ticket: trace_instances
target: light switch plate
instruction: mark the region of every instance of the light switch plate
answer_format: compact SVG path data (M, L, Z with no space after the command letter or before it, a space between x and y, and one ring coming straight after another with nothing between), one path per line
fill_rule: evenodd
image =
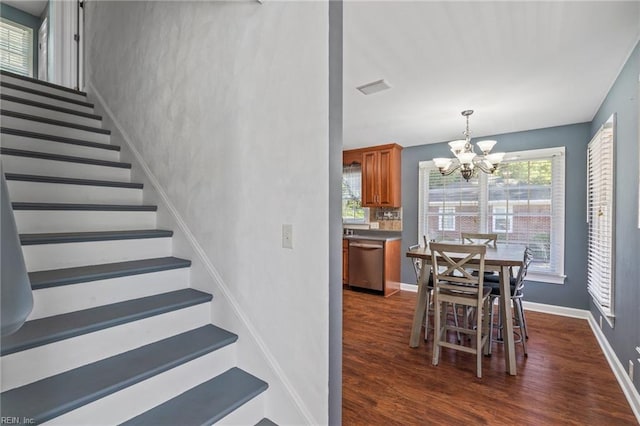
M283 224L282 227L282 247L285 248L293 249L293 233L292 224Z

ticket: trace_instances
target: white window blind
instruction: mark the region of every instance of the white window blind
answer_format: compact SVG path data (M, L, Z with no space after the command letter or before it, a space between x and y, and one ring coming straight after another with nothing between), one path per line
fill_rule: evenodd
M33 30L29 28L3 18L0 21L0 68L7 71L26 76L33 77L33 69L32 65L33 59Z
M482 173L466 182L457 171L446 177L441 175L431 161L420 162L418 241L423 235L436 240L460 240L460 232L498 233L498 243L510 242L529 246L534 251L534 260L529 271L529 278L541 281L560 283L564 282L565 160L564 147L509 153L497 171L491 175ZM442 229L442 211L456 218L455 225L452 229Z
M614 188L613 184L614 170L614 117L612 116L599 130L588 145L587 158L587 211L588 233L588 272L588 290L599 309L609 318L614 316L613 304L614 298L613 262L614 218Z

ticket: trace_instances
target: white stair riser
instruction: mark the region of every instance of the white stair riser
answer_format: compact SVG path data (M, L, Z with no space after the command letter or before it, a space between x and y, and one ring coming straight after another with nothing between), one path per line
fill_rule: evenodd
M5 173L15 173L30 174L46 176L80 178L84 179L107 180L122 182L130 182L131 170L125 168L61 161L43 159L10 155L2 155L2 159L3 169Z
M62 137L71 138L100 143L110 144L110 135L68 127L19 118L2 115L2 126L27 131Z
M155 229L156 225L156 212L104 211L66 211L44 210L14 210L17 228L19 233L77 232Z
M143 198L143 193L142 189L85 185L21 181L11 180L7 180L8 187L11 201L18 202L85 203L116 204L141 205Z
M172 248L171 238L166 238L152 238L128 240L105 241L53 244L27 245L22 247L28 272L90 265L171 256Z
M74 114L59 111L7 100L1 100L0 103L1 109L13 111L40 117L63 121L82 125L100 128L102 127L102 121L97 119L81 116Z
M2 87L2 93L4 94L31 100L42 103L60 107L74 110L91 114L94 113L93 109L87 106L81 105L74 103L61 100L54 99L47 97L25 92L21 90Z
M108 328L94 332L19 352L2 357L2 391L10 389L93 362L155 342L205 325L209 323L209 303L202 304Z
M261 394L250 400L226 416L219 420L216 424L218 426L233 426L256 425L261 419L265 417L265 404L264 393Z
M168 292L189 287L190 267L107 279L35 290L33 294L34 306L28 320L41 318L123 301Z
M120 161L120 152L111 150L84 146L58 142L49 140L44 140L13 135L3 134L0 137L0 143L3 147L54 154L87 158L110 161Z
M26 88L39 91L80 101L87 102L86 96L78 93L74 93L64 90L59 89L36 83L15 78L8 76L4 75L0 77L0 81Z
M152 408L214 377L235 366L236 345L232 344L148 379L49 421L45 425L81 425L85 424L100 425L108 425L119 424Z

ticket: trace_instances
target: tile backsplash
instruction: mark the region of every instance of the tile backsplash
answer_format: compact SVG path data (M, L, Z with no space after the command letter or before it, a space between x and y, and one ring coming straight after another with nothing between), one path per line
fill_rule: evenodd
M379 207L377 208L370 208L369 220L371 224L373 230L376 222L379 230L387 230L402 231L402 208L391 208Z

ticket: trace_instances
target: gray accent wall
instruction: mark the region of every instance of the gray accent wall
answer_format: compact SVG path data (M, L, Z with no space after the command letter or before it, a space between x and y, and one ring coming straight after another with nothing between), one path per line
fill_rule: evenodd
M615 278L615 296L614 309L615 319L613 329L603 320L603 332L626 370L629 360L634 360L635 368L635 386L640 392L640 366L636 360L640 357L634 348L640 345L640 233L638 227L639 202L638 195L640 153L639 155L640 134L639 130L640 60L640 42L635 48L596 114L590 128L590 136L594 135L611 114L616 113L615 209ZM597 321L600 315L598 308L590 301L590 309Z
M588 310L588 299L586 289L586 268L587 228L585 220L586 192L586 149L589 139L590 123L577 124L498 135L487 135L486 138L498 140L495 150L507 152L563 146L566 148L565 241L565 273L567 277L564 284L555 284L527 281L526 290L526 301ZM418 165L420 161L430 160L435 157L448 157L452 155L446 142L404 148L402 159L402 179L403 221L402 246L407 247L418 242ZM415 275L408 259L402 258L402 283L415 283Z
M38 32L42 21L40 18L15 8L9 5L2 3L0 6L0 16L4 18L33 29L33 52L32 56L33 72L33 78L37 78L38 74Z

